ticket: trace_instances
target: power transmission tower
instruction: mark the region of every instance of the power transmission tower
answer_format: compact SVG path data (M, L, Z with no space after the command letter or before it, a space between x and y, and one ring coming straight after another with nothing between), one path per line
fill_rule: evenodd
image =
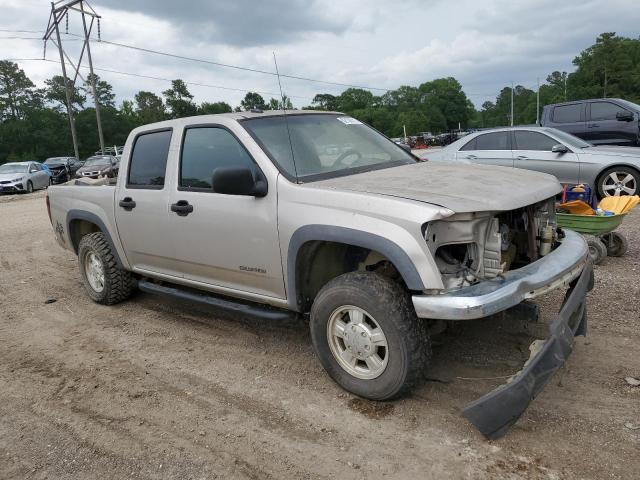
M73 112L72 91L75 87L77 78L80 77L83 82L90 85L94 99L98 132L101 152L104 152L104 142L100 111L100 105L96 87L96 77L94 73L90 45L90 38L94 23L97 23L98 39L100 39L100 17L86 0L59 0L51 3L51 10L47 28L43 39L45 43L45 53L47 41L51 41L58 48L65 88L66 101L75 155L79 159L79 154L77 137ZM60 34L60 23L65 20L68 31L69 11L79 12L82 21L84 40L77 64L76 66L63 47ZM86 51L90 74L88 79L83 78L79 71L85 53ZM74 70L74 77L72 82L67 76L66 61L70 63ZM87 25L87 17L91 18ZM55 34L55 40L51 39Z

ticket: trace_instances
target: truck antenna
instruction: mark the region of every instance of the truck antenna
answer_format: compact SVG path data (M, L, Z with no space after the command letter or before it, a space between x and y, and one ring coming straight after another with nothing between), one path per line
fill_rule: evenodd
M275 52L273 52L273 56L279 87L281 98L281 102L283 113L285 123L289 142L294 170L296 177L296 182L298 179L297 168L294 153L294 149L292 143L290 128L289 127L287 114L286 112L285 97L283 93Z

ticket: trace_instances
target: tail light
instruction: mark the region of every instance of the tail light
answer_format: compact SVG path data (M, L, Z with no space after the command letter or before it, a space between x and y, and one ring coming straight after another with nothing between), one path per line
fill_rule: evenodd
M52 225L52 221L51 210L50 201L48 193L48 191L45 197L46 204L48 216L49 216L50 222Z

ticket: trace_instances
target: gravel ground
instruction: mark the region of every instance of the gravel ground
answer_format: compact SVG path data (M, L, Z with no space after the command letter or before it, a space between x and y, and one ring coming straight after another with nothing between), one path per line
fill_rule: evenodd
M386 403L373 403L356 398L337 387L322 370L311 349L308 328L303 322L278 323L236 318L206 308L143 294L113 308L93 304L83 292L75 257L55 244L45 209L44 193L0 198L0 479L174 478L179 479L224 478L366 478L637 479L640 471L640 387L629 387L624 377L640 377L640 281L640 209L629 216L621 229L632 242L626 257L609 259L595 269L596 285L589 299L589 337L577 339L574 354L505 438L488 442L461 417L460 409L522 367L532 338L493 320L470 322L436 342L430 380L406 398ZM559 307L561 291L538 300L547 321Z

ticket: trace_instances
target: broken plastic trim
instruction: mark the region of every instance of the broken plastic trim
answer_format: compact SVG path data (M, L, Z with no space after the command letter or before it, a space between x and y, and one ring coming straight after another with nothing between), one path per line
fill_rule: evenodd
M484 435L490 439L501 438L519 418L531 402L542 390L557 370L562 366L573 350L574 336L587 334L586 294L593 288L593 270L591 262L587 261L580 277L572 282L566 295L562 308L550 326L550 336L539 348L525 364L522 370L517 373L506 383L467 405L462 414Z

